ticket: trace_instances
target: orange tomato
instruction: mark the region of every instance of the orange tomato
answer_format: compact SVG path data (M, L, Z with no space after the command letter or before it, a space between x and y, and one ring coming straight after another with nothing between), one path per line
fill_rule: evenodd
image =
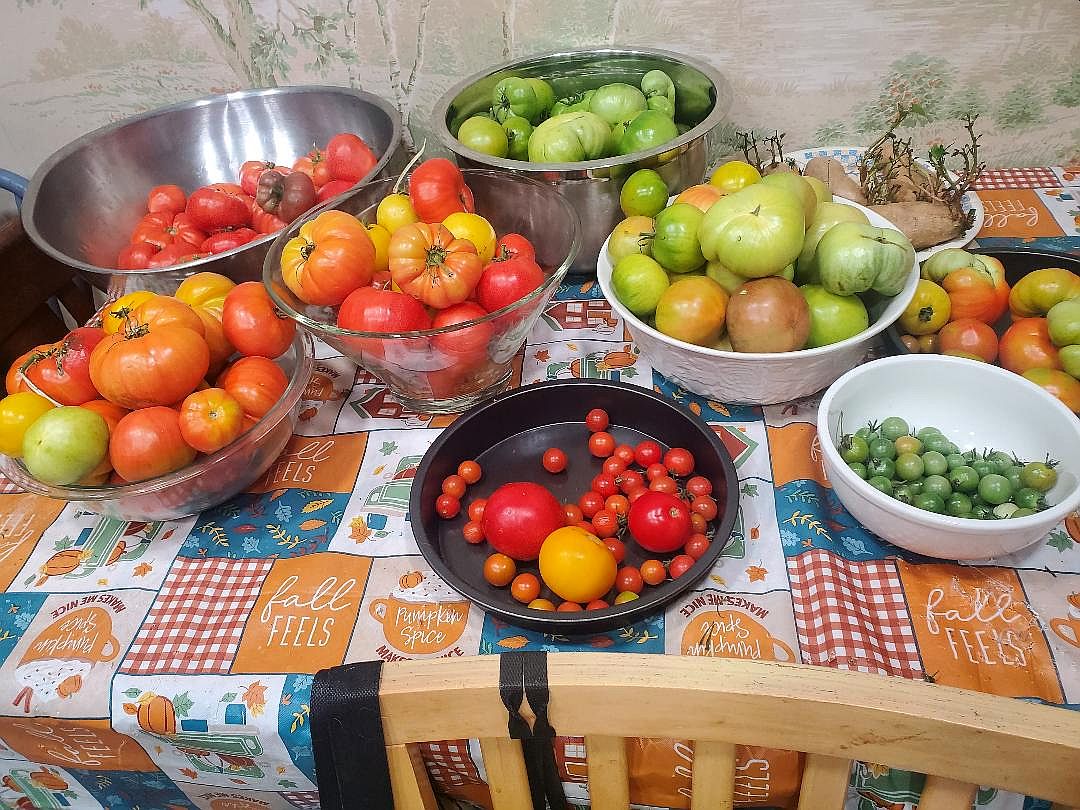
M707 211L710 206L725 195L725 191L716 185L708 184L699 184L687 188L676 197L675 203L687 203L693 205L703 211Z
M5 386L7 394L12 394L29 390L21 368L35 355L47 353L54 344L39 344L18 357L10 366L5 376Z
M196 451L184 441L179 424L180 414L170 407L156 406L133 411L122 418L111 433L109 449L110 460L116 473L126 481L139 481L164 475L188 465L195 459Z
M246 415L258 419L265 415L281 397L288 386L288 379L282 369L274 362L264 357L244 357L235 362L217 379L217 385L237 400Z
M553 592L566 601L581 603L588 603L607 594L614 584L617 571L617 564L613 555L597 536L575 526L566 526L556 530L547 536L540 549L539 566L542 579Z
M107 400L99 399L84 403L80 406L98 413L106 422L111 436L119 422L129 411ZM79 482L84 485L99 485L106 482L110 474L113 470L111 460L108 453L100 464Z
M375 271L376 253L375 246L365 226L353 216L343 211L331 210L322 213L301 227L298 235L287 242L281 256L281 270L285 285L299 298L306 303L325 306L339 306L353 290L369 285Z
M953 354L964 354L973 355L989 363L993 362L998 355L999 340L993 328L983 321L970 317L947 323L939 333L941 353L948 355Z
M181 405L179 426L182 437L187 444L203 453L213 453L237 439L244 431L244 412L239 402L222 388L209 388L189 395Z
M210 366L207 373L209 377L216 376L224 367L235 350L226 337L219 315L215 315L213 310L202 307L196 307L192 309L202 322L205 330L204 337L210 351Z
M1038 385L1061 401L1074 413L1080 414L1080 382L1063 371L1047 368L1031 368L1023 374L1024 378Z
M186 328L202 336L206 333L203 322L190 306L171 296L157 295L138 306L132 313L132 318L135 322L155 327L173 326Z
M393 234L389 248L389 265L391 277L401 290L429 306L440 309L465 301L473 292L484 270L483 263L473 243L466 239L458 239L446 228L439 224L415 223L401 228Z
M111 334L117 332L134 310L142 304L155 297L154 293L143 290L138 290L121 296L106 307L102 313L102 327L106 334Z
M264 285L255 281L241 283L226 296L221 319L225 337L242 355L275 358L287 351L293 340L296 329L296 322L283 314L279 314Z
M195 309L201 308L213 312L220 320L225 297L237 285L232 280L220 274L211 272L201 272L187 278L180 284L175 293L175 298Z
M1003 280L998 288L983 274L972 268L963 268L951 272L943 279L942 284L951 302L951 316L952 320L975 319L987 324L994 324L1008 308L1009 287Z
M999 361L1001 366L1018 374L1023 374L1031 369L1037 368L1062 369L1057 349L1050 340L1046 318L1029 317L1017 320L1011 325L1001 338L999 345Z
M178 403L198 386L209 368L210 354L206 341L200 333L180 326L160 326L138 325L105 337L94 349L90 356L90 378L102 397L122 407L132 409L158 405L166 406Z

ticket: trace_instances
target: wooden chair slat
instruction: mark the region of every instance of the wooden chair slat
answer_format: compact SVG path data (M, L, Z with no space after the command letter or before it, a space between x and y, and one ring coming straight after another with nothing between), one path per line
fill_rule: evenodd
M702 740L695 742L692 776L691 810L732 810L734 805L735 753L735 745L731 743Z
M629 806L629 780L626 747L626 742L623 738L603 735L589 735L585 740L588 763L588 786L591 806L593 810L626 810Z
M804 767L799 796L798 810L841 810L844 804L852 766L852 760L848 759L817 754L807 754Z
M387 753L395 810L438 810L438 806L418 744L387 746Z
M925 785L919 801L919 810L971 810L978 789L976 785L937 776L927 776ZM1017 763L1022 768L1024 763Z
M479 740L494 810L533 810L526 767L521 742L507 738L489 737ZM505 735L505 711L504 709L503 731Z
M1051 810L1080 810L1080 808L1068 806L1060 803L1054 803L1051 808Z

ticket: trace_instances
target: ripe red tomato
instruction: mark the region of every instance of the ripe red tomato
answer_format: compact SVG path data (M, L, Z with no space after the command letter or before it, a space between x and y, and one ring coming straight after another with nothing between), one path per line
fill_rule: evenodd
M482 322L450 332L433 336L432 345L439 351L454 359L458 365L471 366L488 359L488 348L494 334L491 322ZM450 306L437 312L432 321L432 328L439 329L483 318L488 314L478 305L467 301L462 303Z
M409 194L413 209L421 221L427 223L440 223L453 213L461 211L471 212L475 210L473 196L457 166L445 158L432 158L418 165L412 172L409 178Z
M463 478L467 484L471 485L476 483L482 478L482 469L478 462L474 460L467 460L460 463L458 467L457 474Z
M487 502L485 498L477 498L470 503L467 510L468 516L471 521L482 522L483 515Z
M179 265L205 257L206 254L199 253L197 248L182 240L168 245L151 256L147 262L147 268L154 269Z
M24 373L30 382L49 397L62 405L80 405L100 397L90 375L90 358L94 348L106 337L101 327L81 327L74 330L42 354L34 354L26 361Z
M615 513L604 508L597 511L592 517L591 522L594 528L593 533L602 539L613 538L617 533L619 528L618 519Z
M282 369L274 362L264 357L254 356L241 358L228 367L217 379L217 386L228 392L240 405L247 416L258 419L265 415L280 399L288 386L288 379Z
M527 604L538 598L540 591L540 582L536 575L529 573L521 573L516 576L511 583L511 595L516 601Z
M939 331L940 348L942 353L947 355L956 352L974 355L981 358L990 364L997 358L999 339L993 328L980 320L973 318L964 318L949 322Z
M7 394L11 394L28 390L22 368L34 355L43 354L49 351L55 344L46 343L38 345L21 355L9 366L5 379L5 386Z
M564 451L559 448L552 448L546 449L542 457L542 465L546 471L553 474L557 474L562 472L566 469L567 463L567 457Z
M649 465L646 469L645 474L646 477L650 482L659 478L670 477L667 468L661 463L657 462Z
M567 601L562 603L557 607L557 612L575 612L580 611L583 609L580 604Z
M131 243L147 242L160 250L177 243L187 248L189 253L199 249L207 234L195 224L189 215L183 212L174 215L164 211L145 215L136 226L131 235Z
M198 332L179 326L149 326L142 324L107 336L95 346L90 356L89 367L90 378L102 397L125 408L132 409L173 405L181 401L202 382L209 368L210 354L206 341Z
M259 356L272 359L284 353L292 343L296 329L296 322L278 312L264 285L255 281L241 283L229 291L224 300L221 321L226 338L240 353L249 356Z
M673 494L678 493L678 485L674 478L665 475L652 480L649 485L649 491Z
M463 497L467 489L467 484L463 478L455 473L448 476L442 481L442 492L453 496L459 499Z
M218 254L245 245L259 237L256 231L248 227L243 227L232 230L226 230L213 234L205 239L199 247L200 252L212 254Z
M614 589L619 592L630 592L640 594L644 587L644 581L639 570L631 566L622 567L617 573Z
M708 527L708 523L704 517L699 513L691 510L691 525L693 533L699 533L703 534L707 532Z
M597 610L604 609L610 607L609 603L605 600L601 599L593 600L586 605L586 610Z
M511 582L516 574L516 565L513 559L504 554L496 553L489 556L485 562L483 572L485 580L490 584L496 587L503 587Z
M140 481L167 474L190 464L196 458L196 450L184 441L180 427L180 414L170 407L155 406L132 411L121 418L111 433L109 447L109 458L114 470L126 481Z
M258 187L259 179L265 171L276 169L282 176L289 171L283 167L278 167L273 162L262 160L248 160L242 164L238 174L239 184L246 195L255 197Z
M604 508L612 511L621 516L628 514L629 508L629 501L625 495L617 494L609 495L605 500L605 504Z
M711 494L713 490L713 486L710 480L701 475L691 477L686 484L686 488L689 494L693 496L707 496Z
M1047 368L1058 369L1062 368L1057 349L1050 340L1046 318L1030 317L1017 320L1011 325L1000 339L999 348L999 361L1001 366L1019 375L1033 368Z
M592 434L589 438L588 445L591 454L596 457L605 458L611 455L615 446L615 441L611 434L605 431L601 431Z
M624 468L636 462L635 460L634 448L626 444L618 444L613 452L613 456L617 458L623 462Z
M292 167L293 171L302 172L311 178L316 188L320 189L332 182L347 182L332 180L325 152L316 148L297 160Z
M574 525L584 521L584 517L581 509L576 504L568 503L563 504L566 525Z
M357 135L350 133L339 133L330 138L325 151L326 161L331 179L349 181L355 183L365 178L372 170L378 162L378 158L366 143Z
M151 213L164 212L171 214L176 214L184 211L186 204L186 195L182 188L176 185L166 184L153 187L148 194L147 203L147 211Z
M496 241L494 254L495 260L504 261L517 256L522 256L528 259L535 260L535 251L533 245L523 235L516 233L507 233Z
M685 574L694 564L694 558L686 554L680 554L673 558L668 565L670 575L673 579L677 579Z
M588 491L579 498L578 505L584 517L589 520L604 506L605 498L595 491Z
M642 578L645 583L651 585L658 585L667 579L667 571L663 563L658 560L650 559L642 563L639 570Z
M699 533L694 533L689 539L685 545L684 550L685 554L693 559L700 559L707 552L710 545L710 540L705 534Z
M628 517L628 526L631 534L642 547L649 551L664 553L675 551L685 544L691 533L690 511L685 503L673 494L662 492L651 492L636 500L632 505Z
M243 189L235 184L218 183L199 188L189 196L185 211L190 217L195 226L205 231L215 231L227 228L236 228L250 224L252 220L252 211L245 199Z
M316 185L318 190L316 194L316 202L321 203L346 192L353 188L355 184L349 181L343 180L331 180L321 186Z
M625 544L620 540L613 536L603 538L603 544L611 553L617 564L621 564L625 558ZM601 510L598 515L603 514L605 510ZM596 526L594 515L593 526Z
M1080 382L1062 370L1042 368L1031 368L1021 376L1038 385L1061 401L1068 408L1075 413L1080 414Z
M462 531L464 539L471 544L479 544L485 541L485 537L483 532L482 525L478 521L470 519L463 527Z
M457 516L460 511L460 503L459 498L444 493L437 497L435 504L435 509L436 513L440 518L447 519L451 519Z
M540 548L547 536L565 525L565 515L562 505L549 490L537 484L529 482L513 482L501 486L488 497L483 516L484 533L492 547L516 560L534 560L539 556Z
M390 290L371 287L362 287L349 294L339 309L337 325L341 328L354 331L377 333L399 333L430 329L432 325L431 319L423 305L412 296ZM358 349L376 356L382 356L383 348L381 339L354 339Z
M614 454L606 458L602 466L603 472L614 477L619 476L626 468L626 463L621 459L617 457Z
M671 448L664 454L663 463L673 476L680 476L682 477L690 475L694 468L695 461L691 452L683 448Z
M639 490L644 490L646 486L644 478L641 473L635 470L627 470L622 473L618 477L620 489L624 494L628 496L632 493Z
M438 309L461 303L471 296L483 271L483 265L472 242L466 239L458 239L446 228L440 224L415 223L400 227L392 236L388 250L390 275L393 281L402 291L411 295L423 303Z
M591 489L606 498L618 492L618 487L614 476L607 473L600 473L592 479L591 485Z
M585 417L585 424L588 430L594 433L602 431L606 431L610 423L610 419L608 414L605 410L598 408L594 408L587 413Z
M637 445L635 449L635 460L638 465L644 468L647 468L654 464L660 463L662 458L663 452L661 447L657 442L650 440L644 440Z
M543 271L535 261L523 256L500 261L491 261L483 268L476 287L476 296L479 303L486 311L492 312L517 302L543 285L546 277Z
M265 211L251 198L249 204L251 211L251 223L253 228L260 234L265 235L278 232L287 227L288 223L275 214Z
M117 268L121 270L135 270L148 269L151 258L160 251L157 246L144 242L139 242L128 245L120 251L117 260Z
M716 501L708 496L695 496L690 504L691 510L701 515L707 522L715 519L718 513L718 507Z
M210 388L200 391L196 391L185 398L180 408L180 431L185 442L199 452L213 453L231 443L244 432L244 412L239 402L222 388Z

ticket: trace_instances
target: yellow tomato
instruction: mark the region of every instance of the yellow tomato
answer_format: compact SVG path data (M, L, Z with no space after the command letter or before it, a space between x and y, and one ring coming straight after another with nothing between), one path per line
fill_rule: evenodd
M949 320L951 313L951 301L947 293L941 286L927 279L920 279L913 298L899 318L899 325L903 332L916 336L930 335L939 331Z
M755 167L743 161L735 160L726 163L718 167L710 177L709 184L718 187L726 194L732 193L761 180L761 175Z
M147 291L136 291L124 295L108 306L102 313L102 327L106 334L116 333L123 325L128 316L141 305L154 297L154 293Z
M367 225L368 233L375 247L375 273L388 271L388 250L391 239L391 234L384 226L377 224Z
M201 307L221 317L225 297L237 285L232 280L221 274L210 272L200 272L184 280L177 289L174 297L192 307Z
M13 457L21 457L24 436L28 428L42 415L55 407L53 403L44 397L29 391L23 391L8 396L0 400L0 452Z
M541 577L550 589L561 598L569 602L587 603L605 596L613 586L617 571L616 559L599 538L577 526L568 526L556 530L547 536L541 547L539 558L539 566Z
M497 239L495 230L485 218L475 213L457 212L447 217L442 223L456 238L469 240L474 246L484 266L490 262L494 254L495 244Z
M398 193L392 193L383 198L378 205L376 212L376 222L387 230L391 235L400 227L418 222L419 218L415 212L410 198L406 194Z
M623 604L638 599L639 595L631 591L626 591L618 594L614 600L614 604Z

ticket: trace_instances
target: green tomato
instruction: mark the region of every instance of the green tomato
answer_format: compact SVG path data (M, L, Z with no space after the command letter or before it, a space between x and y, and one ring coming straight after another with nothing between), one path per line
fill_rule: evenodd
M863 437L856 434L843 437L839 449L840 455L845 462L850 464L856 462L866 462L869 457L869 446L867 440Z
M924 438L924 445L926 450L940 454L943 458L951 453L952 442L942 435L938 434Z
M923 444L919 439L914 436L908 435L901 435L894 441L898 454L908 453L921 454L923 450Z
M977 491L980 478L976 470L969 466L964 465L949 470L948 477L950 484L955 491L969 494Z
M512 76L503 79L498 82L493 90L491 106L494 112L496 120L500 123L510 116L520 116L532 122L538 121L545 110L537 96L535 86L527 79Z
M947 275L957 269L971 268L982 274L993 283L994 279L990 269L980 256L958 248L946 248L935 253L924 262L920 263L921 277L941 284Z
M542 79L536 78L530 78L526 80L533 89L540 107L540 115L543 116L555 103L554 91L549 83Z
M646 110L636 115L625 126L625 131L617 138L617 151L621 156L657 148L678 137L678 131L672 119L663 113L656 110Z
M719 339L723 329L727 295L718 284L705 276L694 275L677 280L665 290L656 307L655 322L657 330L673 338L697 345L711 346Z
M871 442L868 447L870 458L875 459L883 458L886 459L895 459L897 455L894 443L883 436Z
M804 216L804 222L808 224L812 222L818 205L817 195L813 189L802 176L793 172L779 171L764 176L760 182L764 184L784 189L792 193L799 198L803 206Z
M873 432L870 426L863 426L856 430L855 434L863 438L868 440Z
M1014 464L1003 474L1007 478L1015 491L1023 488L1022 475L1022 467Z
M648 109L661 113L669 118L674 119L675 110L673 102L662 96L653 96L647 100Z
M792 263L776 274L776 276L790 282L794 283L795 271L794 263Z
M528 120L519 116L511 116L502 121L502 127L506 134L508 145L507 157L516 160L528 161L528 143L534 128Z
M970 516L973 505L971 499L964 493L954 492L945 499L945 513L951 516L958 517L965 517Z
M948 479L941 475L931 474L926 477L922 482L923 486L922 491L925 494L935 495L943 499L949 496L953 491Z
M1034 489L1042 493L1047 492L1057 484L1058 475L1055 469L1047 463L1041 462L1030 462L1021 469L1021 480L1024 486Z
M989 475L994 474L994 468L992 464L984 459L975 459L970 465L981 479Z
M1011 455L1002 451L994 451L986 458L994 467L995 472L1002 475L1006 474L1010 467L1015 466L1015 461Z
M489 118L481 116L473 116L463 122L458 132L458 140L466 147L481 153L497 157L506 157L508 153L508 140L507 133L500 124Z
M971 517L975 519L986 520L995 518L994 517L992 508L984 503L975 503L973 500L973 505L971 511Z
M906 420L895 416L885 418L882 423L880 428L882 436L890 441L895 441L901 437L909 435L910 427Z
M662 70L654 69L645 73L640 82L640 88L647 99L662 97L674 104L676 93L676 88L670 76Z
M1045 504L1045 499L1043 493L1033 488L1027 487L1023 487L1016 491L1013 497L1013 501L1021 508L1036 510L1042 508Z
M1064 371L1071 376L1080 380L1080 344L1062 347L1059 351L1058 355Z
M913 501L914 506L922 510L940 514L944 513L945 506L943 498L937 495L923 492L916 496Z
M996 506L1009 501L1014 491L1007 478L997 473L990 473L980 480L978 488L978 494L986 503Z
M1050 337L1056 346L1061 347L1080 344L1080 298L1059 301L1047 313L1047 325Z
M861 462L853 462L848 465L851 470L859 477L865 481L868 477L868 473L866 465Z
M637 316L647 317L653 314L663 294L669 286L667 272L651 257L639 254L631 254L620 259L613 269L611 277L612 288L618 300Z
M665 208L669 195L667 187L662 177L653 169L639 169L629 176L623 185L620 195L621 208L626 216L640 216L655 217Z
M912 504L915 496L911 491L909 484L902 483L900 484L894 485L893 496L896 499L906 504Z
M804 216L800 200L789 191L760 183L754 183L716 201L705 214L700 229L701 249L706 259L717 261L745 278L759 278L776 274L796 259L801 249L804 231Z
M807 343L808 349L828 345L854 337L867 329L869 324L869 317L865 306L861 299L856 296L841 296L833 294L820 285L808 284L799 287L810 311L810 331Z
M994 506L993 511L994 517L1000 519L1006 519L1011 517L1019 508L1016 504L1009 501Z
M822 202L817 205L812 219L808 225L797 263L797 275L801 280L811 283L817 283L820 276L815 260L818 245L822 237L835 225L841 222L854 222L870 224L864 213L853 206L830 202Z
M590 100L589 110L601 118L610 127L622 122L629 121L639 113L647 109L647 101L644 94L637 88L625 83L613 83L599 87Z
M957 453L951 453L946 456L946 460L948 468L951 471L957 468L967 465L968 459L963 454Z
M613 265L617 264L624 256L636 254L651 255L651 248L655 225L655 221L651 217L636 216L626 218L617 225L608 239L607 251L609 259Z
M887 495L894 495L894 490L893 485L889 477L875 475L868 479L868 483L877 490Z
M925 470L923 461L921 457L913 453L906 453L896 457L896 473L899 478L905 481L912 481L920 479L924 474Z
M1009 516L1010 519L1025 517L1035 514L1039 510L1030 508L1018 508L1012 512Z
M549 113L550 118L567 112L588 111L595 90L591 89L556 101L552 106Z
M729 295L733 293L746 282L746 279L732 271L720 263L715 261L711 261L706 264L705 274L721 285Z
M895 461L887 458L879 458L877 459L871 458L867 463L868 472L872 475L877 476L882 476L891 480L895 477L896 473Z
M872 290L884 296L895 296L902 290L914 266L915 251L907 237L899 231L855 222L841 222L828 230L818 243L816 257L822 285L831 292L841 295L851 295Z
M929 450L922 455L922 457L927 475L942 475L948 471L947 461L944 455L940 452L936 450Z
M925 443L928 437L932 435L941 435L941 431L937 427L928 426L921 429L914 435Z
M702 267L705 263L698 237L705 214L696 206L686 203L676 203L661 211L655 218L655 234L652 244L652 255L666 270L676 273L686 273Z
M831 203L833 200L833 196L827 184L823 181L815 177L803 175L803 179L810 185L815 192L819 204L827 202Z
M590 112L578 111L552 117L544 121L533 131L528 147L530 162L552 163L575 162L600 158L609 153L611 146L610 130L602 119Z

